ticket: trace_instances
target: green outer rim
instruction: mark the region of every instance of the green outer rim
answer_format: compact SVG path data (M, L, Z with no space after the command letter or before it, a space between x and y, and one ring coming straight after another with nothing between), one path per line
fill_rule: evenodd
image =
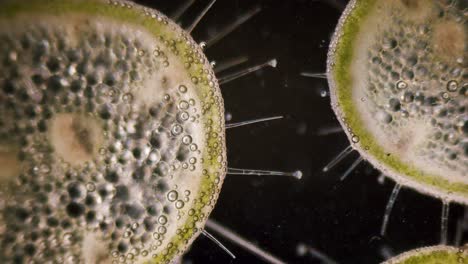
M196 42L187 34L168 18L159 16L168 23L161 22L150 16L143 15L147 11L151 13L151 9L126 1L111 1L120 5L115 5L103 0L27 0L0 2L0 18L12 18L19 14L36 13L51 15L63 15L69 13L82 13L88 15L96 15L103 16L142 27L155 36L164 35L166 39L175 39L181 36L186 37L187 41L177 42L177 49L182 50L192 50L196 53L202 54L203 63L195 63L187 70L190 75L199 78L196 92L202 102L202 109L206 131L210 137L205 137L206 142L203 154L203 167L209 172L201 177L200 190L194 198L194 206L195 214L187 217L186 222L179 228L187 231L175 236L170 242L173 246L163 250L149 263L168 263L185 252L188 247L199 234L216 202L226 173L226 162L224 118L224 104L216 77L209 81L206 73L199 73L206 69L214 78L213 70ZM133 7L131 8L123 7L119 3L124 3ZM211 80L212 86L208 85ZM208 124L208 120L213 121ZM213 157L214 152L217 156Z
M454 247L442 246L433 246L431 247L427 247L416 249L403 253L382 263L385 264L437 264L441 263L448 264L454 264L467 263L465 262L461 262L460 259L464 260L468 260L468 252L467 252L461 248L459 249Z
M334 34L332 47L329 54L328 71L330 86L334 88L334 94L336 101L334 108L338 118L344 127L349 127L354 134L359 136L360 141L359 145L364 146L367 150L357 149L362 153L367 153L383 164L399 174L404 175L411 180L429 187L435 191L430 192L431 195L448 200L452 200L464 204L468 204L468 184L450 182L436 175L431 175L423 173L413 166L405 163L399 158L393 155L388 156L384 149L375 141L374 137L370 132L366 130L358 111L352 99L352 90L349 85L353 83L353 79L349 70L351 66L355 48L354 44L360 32L360 24L373 9L379 0L354 0L349 3L347 8L340 20L340 24ZM406 185L403 181L401 184Z

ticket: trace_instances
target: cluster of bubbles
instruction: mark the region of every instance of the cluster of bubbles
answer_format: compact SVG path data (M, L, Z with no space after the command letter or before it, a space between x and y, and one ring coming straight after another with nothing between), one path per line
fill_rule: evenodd
M428 23L419 23L407 21L404 17L395 15L391 23L398 26L392 27L383 32L378 40L368 52L368 83L364 99L370 101L371 111L378 123L381 131L389 135L398 134L399 129L412 123L416 120L427 122L433 127L435 131L427 141L420 154L460 172L460 175L466 175L468 158L468 144L466 140L468 133L468 111L467 107L468 81L468 73L466 69L466 62L463 57L452 61L445 61L439 57L433 46L434 26ZM438 5L441 20L460 21L466 20L466 12L451 5Z
M191 201L191 191L178 186L172 179L193 176L189 174L201 166L201 152L198 146L197 134L193 134L201 125L200 116L203 109L190 94L190 84L179 84L159 100L147 106L138 102L135 92L145 84L146 78L170 66L170 60L161 48L150 49L132 37L113 30L98 32L92 28L83 27L72 42L70 32L58 25L41 24L27 25L21 32L4 30L0 35L0 144L15 145L18 150L17 157L21 165L19 174L9 183L0 185L0 259L5 262L30 263L75 263L83 261L82 244L87 234L95 234L106 248L105 258L110 256L116 262L133 262L154 253L162 243L171 222L193 212L184 213L182 209ZM51 140L50 126L56 121L68 117L72 119L72 135L91 158L80 164L56 154ZM153 83L152 89L163 90L165 78L161 83ZM91 124L99 125L98 132L88 129ZM170 49L171 44L162 40Z

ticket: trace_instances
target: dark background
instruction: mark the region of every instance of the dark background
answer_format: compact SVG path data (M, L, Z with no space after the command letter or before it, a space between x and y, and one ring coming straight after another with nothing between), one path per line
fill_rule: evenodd
M327 48L336 23L347 1L281 0L218 0L193 32L194 39L199 42L207 39L224 26L257 5L261 5L262 11L217 44L205 50L209 59L219 62L238 56L249 56L249 61L231 71L277 58L279 64L276 69L268 68L221 86L226 109L232 116L232 122L236 122L277 115L284 115L286 119L227 130L228 161L231 167L293 171L299 169L305 173L301 181L288 177L227 175L218 203L211 217L251 241L289 263L321 263L311 256L298 256L296 250L299 243L314 247L340 263L378 263L383 260L382 247L396 254L418 247L438 244L440 236L441 201L405 188L401 191L392 213L386 237L379 236L383 213L394 184L390 179L380 184L378 178L379 172L366 163L361 164L344 182L339 183L339 178L357 156L356 152L328 173L320 172L323 166L349 144L343 132L324 136L316 135L320 128L337 127L338 123L329 104L329 97L322 94L328 90L326 80L307 78L299 75L301 71L325 72ZM221 237L217 236L237 257L235 261L206 237L200 236L184 259L193 263L263 263L260 259ZM186 0L168 1L164 0L154 1L137 1L155 8L170 16ZM463 206L451 205L449 223L449 241L453 244L456 222L463 214ZM209 0L198 0L181 19L182 26L187 26L202 9L208 4Z

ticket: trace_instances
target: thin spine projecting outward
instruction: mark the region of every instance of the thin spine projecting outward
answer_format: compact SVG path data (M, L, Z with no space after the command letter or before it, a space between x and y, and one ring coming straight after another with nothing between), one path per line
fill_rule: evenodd
M229 229L221 225L214 220L210 219L206 223L206 228L207 228L233 243L241 247L255 255L259 257L268 263L273 264L284 264L286 263L270 253L263 250L249 241L235 233Z
M239 122L235 123L226 124L226 129L238 127L264 122L269 121L281 119L284 117L282 116L272 116L274 117L262 118L252 120Z
M446 245L447 244L448 232L448 222L450 205L449 202L445 201L444 200L442 204L441 223L441 235L440 242L442 245Z
M328 171L336 165L346 157L354 150L352 146L350 144L333 159L322 169L323 172L327 172Z
M293 177L297 179L301 179L302 177L302 171L299 170L291 172L272 171L264 170L256 170L246 169L232 168L228 168L227 174L230 175L247 175L268 176L288 176Z
M261 6L256 6L244 15L221 31L215 36L207 41L200 44L202 48L208 47L220 40L261 11ZM266 175L291 176L301 180L302 177L302 172L298 170L293 172L283 172L277 171L257 170L230 168L228 174L247 175ZM277 59L272 59L267 62L244 69L237 72L218 79L219 85L224 84L261 69L268 66L275 68L277 65ZM280 119L284 116L273 116L275 117L264 118L241 122L226 125L226 129L243 126L251 124L274 120ZM236 58L221 65L214 71L219 72L242 63L248 60L248 57L243 56ZM190 33L214 4L216 0L212 0L208 6L200 13L192 24L185 30ZM183 6L186 9L191 6L186 2L187 7Z
M332 127L327 127L319 128L316 133L316 135L323 136L334 134L338 133L343 132L343 128L340 126L334 126Z
M322 79L327 79L327 74L325 73L315 73L305 72L301 72L301 75L307 77Z
M188 0L180 6L171 16L172 19L177 22L184 13L194 4L196 0Z
M343 174L340 178L340 181L342 181L346 179L354 170L363 160L363 156L362 158L361 156L357 158Z
M266 67L271 67L275 68L277 65L277 61L276 59L272 59L264 63L247 68L234 73L223 77L218 78L219 85L224 84L239 78L248 74L259 70Z
M297 179L302 179L302 172L298 170L293 172L285 172L277 171L261 170L243 169L235 168L228 168L227 175L246 175L269 176L288 176L293 177ZM284 117L282 116L276 116L274 117L264 118L247 121L236 123L226 125L226 129L238 127L257 123L262 122L281 119Z
M189 34L193 31L198 24L211 8L214 4L216 1L217 0L212 0L207 7L205 7L202 11L195 19L192 23L186 30Z
M216 244L230 256L231 258L236 259L236 256L226 247L217 239L207 231L206 230L202 230L202 234L208 238Z
M387 203L385 210L382 224L380 234L381 236L385 236L389 220L390 215L393 208L396 200L400 191L402 186L401 185L397 183L394 187Z
M228 25L217 33L213 37L206 41L206 46L209 47L215 44L222 39L246 22L261 11L261 7L260 6L256 6L247 12L232 23Z
M217 74L223 71L231 68L246 62L250 59L246 56L239 56L237 57L231 58L216 64L214 68L215 73L217 73Z
M264 251L227 229L212 220L208 220L206 227L211 229L229 239L233 242L246 249L268 262L274 264L280 264L285 263L272 255ZM257 6L249 11L243 16L229 25L212 38L205 42L200 42L200 47L203 49L213 45L223 38L261 11L261 7ZM256 170L232 168L228 168L227 174L236 175L258 175L289 176L298 179L302 179L302 172L299 170L292 172L287 172L260 170ZM218 79L219 85L224 84L261 69L268 66L275 68L277 65L277 59L272 59L266 62L237 72ZM249 58L245 56L241 56L220 64L213 70L217 73L246 62ZM284 116L275 116L273 117L263 118L235 123L225 125L226 129L244 126L257 123L281 119ZM190 33L196 26L211 7L216 0L213 0L201 13L187 30ZM217 239L205 230L201 233L212 240L233 258L236 256L230 251ZM212 66L216 66L216 62L213 62Z

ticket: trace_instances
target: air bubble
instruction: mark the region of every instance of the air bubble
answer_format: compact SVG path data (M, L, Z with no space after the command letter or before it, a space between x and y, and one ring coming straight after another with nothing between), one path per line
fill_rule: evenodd
M407 83L403 81L398 81L396 85L398 89L406 89L408 87Z
M159 240L161 237L161 235L159 233L155 232L153 233L153 237L155 240ZM154 259L156 256L157 255L154 255Z
M158 219L158 223L162 225L165 225L167 222L168 221L166 216L160 216Z
M197 144L193 143L195 144L191 144L189 148L190 148L191 151L195 151L199 149L198 148Z
M201 41L199 45L201 49L203 49L207 46L206 42L202 41L202 43Z
M179 88L179 92L184 93L188 92L187 91L187 87L184 85L180 85Z
M182 100L179 104L180 105L178 105L181 110L187 110L189 107L189 103L186 101Z
M132 232L128 230L124 232L123 236L124 238L128 238L132 236Z
M184 112L181 112L178 114L179 120L183 122L188 120L189 118L189 114L187 112L183 111Z
M96 188L94 183L92 182L90 182L86 184L86 188L88 192L94 192Z
M171 202L173 202L177 200L178 196L178 195L177 191L173 191L175 190L171 191L167 194L168 201L169 200Z
M173 136L177 136L181 134L183 131L183 129L181 125L177 124L175 125L174 125L171 131L171 132Z
M458 82L454 80L452 80L448 82L447 85L447 89L449 92L453 92L457 91L458 87Z
M158 228L158 232L161 234L165 234L167 232L167 228L163 226L161 226Z
M177 202L176 200L175 206L178 210L179 209L183 208L185 204L184 203L182 200L178 200Z

